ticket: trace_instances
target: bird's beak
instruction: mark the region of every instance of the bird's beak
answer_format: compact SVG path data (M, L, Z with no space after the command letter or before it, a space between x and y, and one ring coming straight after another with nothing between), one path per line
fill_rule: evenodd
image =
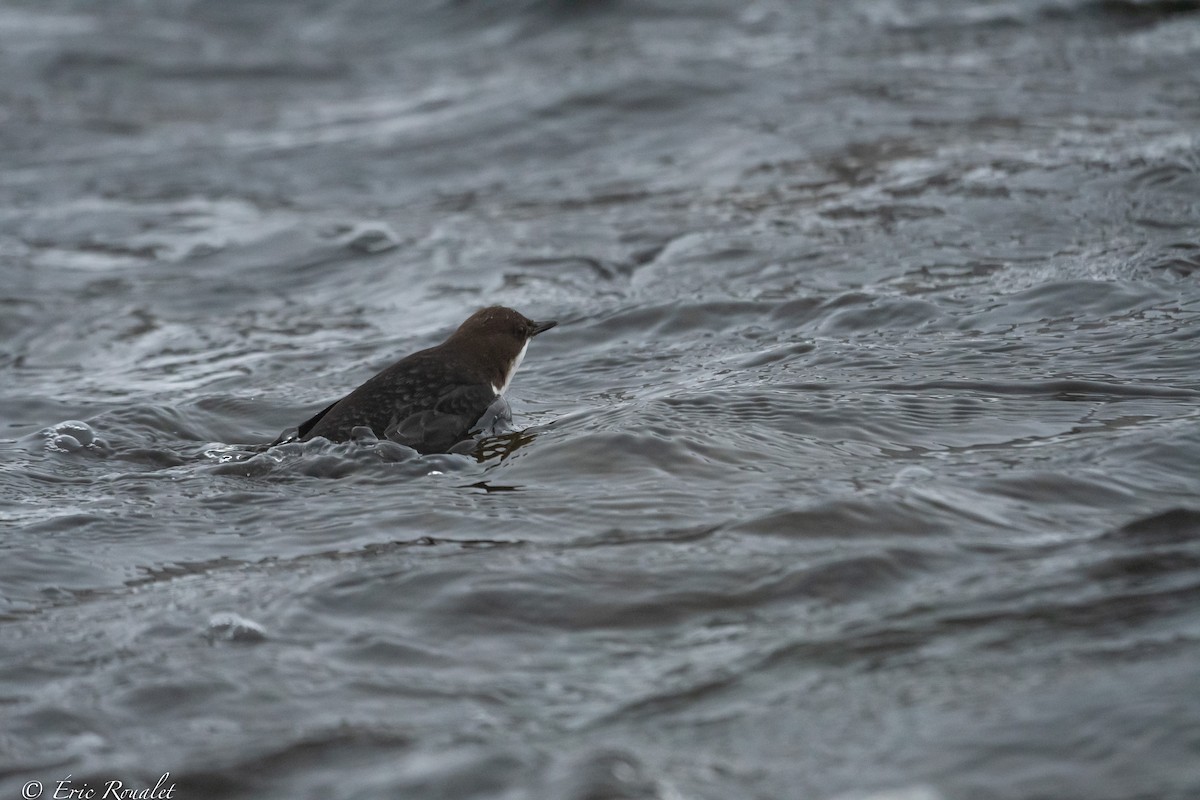
M550 321L534 322L533 325L531 336L535 336L554 327L558 324L554 319Z

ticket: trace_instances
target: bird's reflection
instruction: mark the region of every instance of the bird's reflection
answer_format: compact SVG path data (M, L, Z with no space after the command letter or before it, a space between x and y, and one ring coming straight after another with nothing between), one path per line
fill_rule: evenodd
M536 434L530 430L524 430L499 435L489 436L480 440L471 454L477 462L481 463L495 459L503 461L513 455L517 450L535 440Z

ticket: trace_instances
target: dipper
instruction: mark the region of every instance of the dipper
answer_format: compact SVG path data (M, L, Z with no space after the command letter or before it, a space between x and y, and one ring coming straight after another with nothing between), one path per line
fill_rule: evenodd
M424 454L447 452L456 444L468 438L479 421L506 390L524 356L531 338L557 325L556 321L534 322L512 309L495 305L475 312L440 345L409 355L379 373L299 426L296 437L303 442L318 436L340 443L352 439L354 428L369 427L377 437L402 443Z

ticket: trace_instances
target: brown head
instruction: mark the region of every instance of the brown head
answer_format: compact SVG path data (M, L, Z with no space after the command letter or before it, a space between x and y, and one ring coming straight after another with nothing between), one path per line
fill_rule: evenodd
M500 306L492 306L476 312L460 325L452 335L444 342L443 346L455 349L482 364L486 364L490 379L498 394L506 389L523 358L530 338L555 326L557 321L534 322L513 309Z

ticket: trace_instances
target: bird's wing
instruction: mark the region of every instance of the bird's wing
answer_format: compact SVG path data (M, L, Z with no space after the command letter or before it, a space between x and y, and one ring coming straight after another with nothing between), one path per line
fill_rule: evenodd
M354 427L370 427L378 437L398 415L407 415L412 409L432 407L435 397L422 391L425 387L407 380L413 369L413 363L407 360L398 363L374 376L303 423L298 430L297 437L303 441L320 435L333 441L346 441Z
M423 453L447 452L452 446L468 437L475 424L484 414L496 398L495 390L489 384L461 384L449 387L439 395L432 408L424 408L396 419L384 432L384 437L411 447Z

